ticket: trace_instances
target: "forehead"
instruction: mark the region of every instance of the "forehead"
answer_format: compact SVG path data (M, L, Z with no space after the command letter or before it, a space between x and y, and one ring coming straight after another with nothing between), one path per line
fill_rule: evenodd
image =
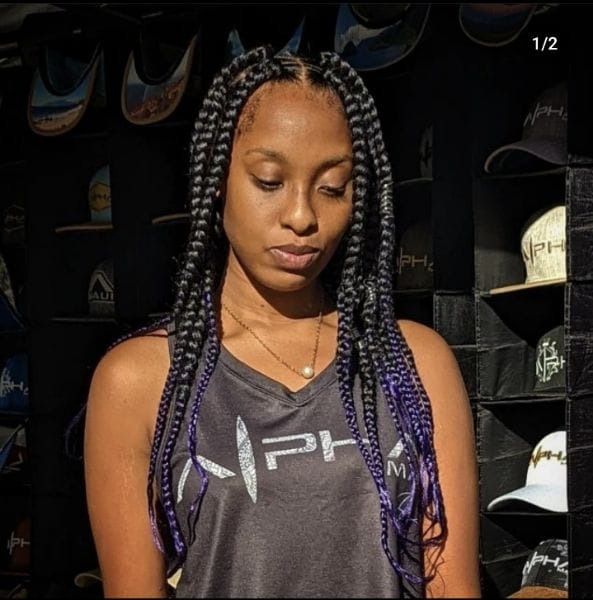
M333 90L320 89L299 83L287 82L267 82L255 91L247 102L240 116L235 137L237 141L255 137L268 136L273 133L280 135L297 135L315 128L322 129L338 141L350 140L350 131L341 100Z

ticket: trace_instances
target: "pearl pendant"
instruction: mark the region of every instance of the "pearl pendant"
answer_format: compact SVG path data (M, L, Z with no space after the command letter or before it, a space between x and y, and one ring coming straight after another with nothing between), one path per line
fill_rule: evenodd
M307 366L303 368L302 368L301 372L302 376L308 379L312 378L314 374L314 370L311 366Z

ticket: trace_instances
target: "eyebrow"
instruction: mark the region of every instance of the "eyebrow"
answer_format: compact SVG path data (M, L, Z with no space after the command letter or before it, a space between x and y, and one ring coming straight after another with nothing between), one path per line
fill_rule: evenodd
M287 157L282 153L268 148L260 147L256 148L252 148L245 153L245 156L254 153L259 153L281 162L287 163L288 161ZM348 161L352 162L352 156L346 154L326 159L320 166L320 168L331 167L342 163Z

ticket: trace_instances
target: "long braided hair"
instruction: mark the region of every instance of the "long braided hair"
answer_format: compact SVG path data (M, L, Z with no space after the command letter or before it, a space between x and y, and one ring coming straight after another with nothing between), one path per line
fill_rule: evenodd
M184 562L208 483L208 475L197 459L197 423L200 407L220 352L214 296L224 268L228 246L222 225L222 215L217 197L227 175L234 133L242 110L254 91L266 82L292 82L335 93L340 99L351 131L353 155L353 204L351 224L334 256L321 276L324 287L335 303L338 313L336 371L347 424L375 483L378 492L382 547L393 569L412 584L423 584L432 577L426 574L418 576L408 570L403 561L413 544L423 548L442 545L447 529L433 443L433 423L428 397L419 377L410 350L396 321L393 303L393 270L395 251L393 188L391 169L374 100L357 72L334 52L322 52L316 57L276 54L270 46L260 46L237 57L216 75L204 99L192 132L189 172L190 233L176 281L175 298L170 318L176 329L176 344L158 411L150 459L147 490L150 520L156 545L167 555L167 577L171 576ZM381 388L410 466L410 493L404 502L396 503L387 486L377 424L377 384ZM170 461L188 405L190 411L188 452L202 484L188 512L189 541L184 539L176 513ZM354 379L357 372L361 380L363 431L360 426L353 395ZM412 532L416 526L422 533L422 519L427 519L429 535L417 541ZM159 502L154 502L156 465L161 464ZM150 325L118 339L110 348L127 338L151 331ZM391 552L388 540L390 533L398 540L396 556ZM165 526L168 536L161 536L159 523ZM160 320L152 329L166 323ZM197 372L200 377L192 388Z

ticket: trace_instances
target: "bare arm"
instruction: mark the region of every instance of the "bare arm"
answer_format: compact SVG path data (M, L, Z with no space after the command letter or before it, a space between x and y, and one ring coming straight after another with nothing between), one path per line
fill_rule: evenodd
M473 420L466 389L454 354L444 339L436 331L417 323L403 320L398 323L412 351L418 372L431 402L434 424L434 443L439 475L448 527L448 534L440 552L428 551L425 557L425 569L427 573L436 572L436 576L427 586L426 593L428 597L471 597L480 598L479 565L478 485Z
M86 415L84 454L86 493L90 522L102 576L105 597L166 597L167 593L164 558L153 541L148 514L146 489L152 433L148 425L154 422L168 367L168 358L162 338L144 337L125 341L106 354L96 367L91 384Z

